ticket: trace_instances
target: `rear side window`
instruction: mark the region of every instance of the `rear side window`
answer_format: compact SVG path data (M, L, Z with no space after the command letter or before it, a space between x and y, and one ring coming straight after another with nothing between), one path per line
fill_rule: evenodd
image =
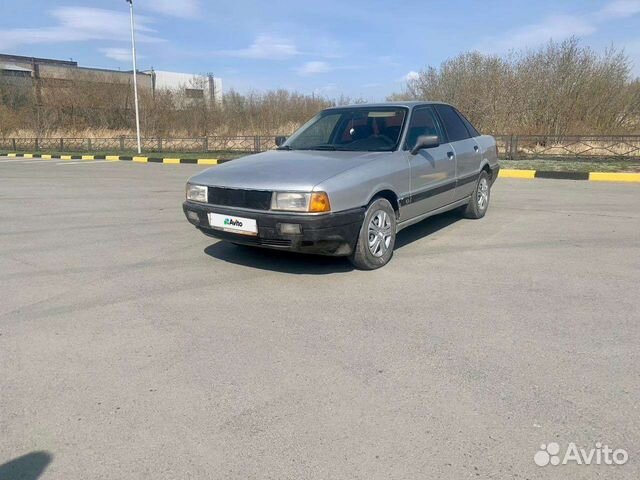
M460 117L467 128L467 129L472 137L476 137L481 136L481 135L464 115L460 112L456 110L456 111Z
M436 135L440 137L441 142L444 141L441 129L438 121L431 107L423 107L421 108L416 108L413 112L406 137L405 150L411 150L416 144L418 137L425 135L429 136Z
M442 119L445 129L447 133L449 142L454 142L470 138L470 134L462 120L455 110L451 107L447 105L435 105L436 110Z

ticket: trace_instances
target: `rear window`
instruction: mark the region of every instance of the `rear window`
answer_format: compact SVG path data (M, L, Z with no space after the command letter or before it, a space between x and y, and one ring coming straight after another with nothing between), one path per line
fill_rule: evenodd
M435 105L435 108L443 121L444 127L448 137L448 142L454 142L470 138L471 135L461 118L453 108L447 105Z
M460 112L456 110L456 111L460 117L467 128L467 129L472 137L477 137L482 135L477 131L477 130L465 116Z

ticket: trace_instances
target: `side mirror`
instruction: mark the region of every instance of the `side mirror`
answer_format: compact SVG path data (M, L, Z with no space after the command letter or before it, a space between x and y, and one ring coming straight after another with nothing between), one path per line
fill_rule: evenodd
M287 137L285 136L276 136L275 139L275 143L277 147L279 147L285 143L287 139Z
M421 149L430 148L436 147L440 145L440 138L436 135L423 135L418 137L415 145L410 152L412 155L416 155Z

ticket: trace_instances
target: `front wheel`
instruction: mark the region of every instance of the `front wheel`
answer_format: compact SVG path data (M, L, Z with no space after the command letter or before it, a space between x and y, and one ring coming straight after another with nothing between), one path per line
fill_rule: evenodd
M383 198L373 201L367 208L354 251L349 259L355 267L362 270L374 270L387 264L393 255L396 235L396 221L395 212L388 200Z
M464 211L464 217L472 219L478 219L484 217L489 205L490 197L490 188L491 184L489 176L484 169L480 174L476 187L473 192L469 203Z

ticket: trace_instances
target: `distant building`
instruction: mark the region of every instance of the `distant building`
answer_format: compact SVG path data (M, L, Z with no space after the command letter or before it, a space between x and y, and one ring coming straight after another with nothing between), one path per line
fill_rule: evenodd
M115 85L121 84L128 85L132 83L132 71L125 71L96 68L80 67L77 62L71 61L0 54L0 80L16 85L32 86L36 85L38 89L43 91L59 87L69 86L74 82L85 82ZM222 103L222 80L211 75L206 76L162 71L137 72L138 86L141 90L156 92L157 90L168 89L176 91L184 90L187 98L213 100L217 103Z
M222 80L219 78L215 78L210 74L206 76L164 71L156 70L151 70L144 73L152 75L153 91L163 90L184 91L187 98L212 100L216 103L222 103L223 92L222 87Z
M95 68L80 67L77 62L60 60L0 54L0 77L5 78L9 77L31 83L35 80L41 80L43 87L65 86L75 81L115 84L127 84L131 82L132 72ZM140 89L152 90L153 86L151 75L139 72L137 76Z

